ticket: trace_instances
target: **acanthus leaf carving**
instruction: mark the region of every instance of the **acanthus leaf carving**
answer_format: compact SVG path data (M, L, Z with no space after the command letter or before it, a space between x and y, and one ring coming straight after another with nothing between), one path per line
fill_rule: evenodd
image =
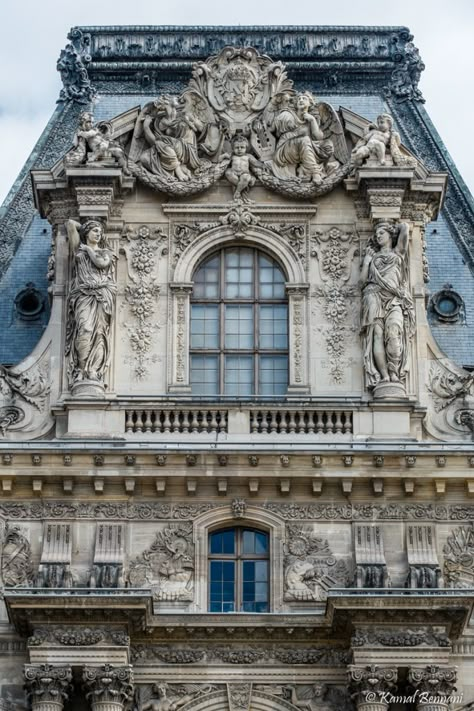
M133 356L134 372L136 379L142 379L147 375L150 362L154 359L149 355L152 348L153 337L160 325L151 322L158 297L160 292L160 288L153 275L156 259L155 253L159 244L166 239L161 228L151 229L146 225L142 225L135 230L128 225L121 237L129 244L121 248L121 252L125 254L127 260L129 281L125 288L124 296L132 318L137 324L126 324Z
M443 549L444 555L444 574L447 587L456 588L471 588L474 584L474 526L472 521L469 526L461 526L453 530L448 537L445 545Z
M124 705L132 700L133 696L133 671L131 666L114 666L109 664L105 664L99 667L91 666L85 666L82 675L85 691L86 698L89 699L93 709L97 702L105 702Z
M38 708L41 702L54 702L61 707L68 698L71 690L72 672L70 666L58 666L47 664L34 665L28 663L24 668L25 687L27 692L27 696L31 700L32 706Z
M182 524L171 525L158 532L152 545L138 556L131 562L128 575L130 584L134 587L152 586L155 599L161 601L189 601L193 600L194 574L194 545L192 541L192 524L183 522Z
M285 554L284 563L284 599L288 601L320 601L326 599L328 589L337 585L346 586L348 582L349 572L344 562L334 558L328 544L327 540L317 537L310 527L306 528L298 524L288 524L284 550Z
M470 433L471 437L474 436L474 376L470 373L463 371L450 363L434 362L431 365L427 384L427 388L432 397L425 421L425 425L428 430L434 429L435 434L448 435L458 437Z
M367 703L367 698L375 703L380 700L388 706L388 702L383 702L384 697L395 690L398 676L398 671L396 667L383 667L373 664L364 667L360 667L353 665L349 665L348 670L348 680L352 698L358 703Z

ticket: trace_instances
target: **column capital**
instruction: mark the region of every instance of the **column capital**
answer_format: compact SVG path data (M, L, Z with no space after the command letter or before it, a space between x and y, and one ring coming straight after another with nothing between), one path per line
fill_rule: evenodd
M436 697L441 705L443 699L449 696L456 691L457 671L457 667L444 667L433 665L429 665L422 668L412 668L409 670L408 679L413 688L420 694L426 694L430 697ZM417 704L425 705L422 696Z
M388 694L392 693L396 686L398 675L398 670L394 667L383 667L376 665L368 665L364 666L348 665L348 681L352 697L355 699L358 709L373 708L381 706L387 708L390 702L385 698Z
M128 701L132 699L133 693L133 671L131 665L123 666L113 666L109 664L105 664L97 667L89 666L85 666L83 670L83 680L86 693L86 697L90 702L93 708L97 705L102 704L110 704L122 706Z
M41 705L42 709L45 705L61 708L68 697L71 690L72 672L70 666L56 666L48 664L35 665L31 664L27 664L24 668L25 688L29 699L30 699L33 710Z

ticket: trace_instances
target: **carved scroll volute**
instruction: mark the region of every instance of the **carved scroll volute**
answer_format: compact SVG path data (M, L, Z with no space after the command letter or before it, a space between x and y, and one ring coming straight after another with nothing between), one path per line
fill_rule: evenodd
M184 283L171 283L170 287L172 295L172 312L170 340L172 344L173 362L172 360L171 379L169 390L172 392L190 392L189 377L189 346L188 348L189 330L190 298L192 291L192 284Z
M286 288L289 302L289 351L290 355L289 368L289 379L288 392L301 393L309 391L308 376L308 364L307 360L308 356L307 337L307 307L309 284L301 283L303 284L287 284Z
M91 711L123 711L124 707L132 700L134 688L133 683L133 671L131 666L113 666L108 663L99 667L95 667L85 666L83 672L83 678L85 693L91 707Z
M348 670L348 678L349 688L356 705L357 711L387 711L390 701L390 697L396 688L397 678L398 673L396 668L388 667L380 667L377 665L368 665L364 667L360 667L353 665L349 665Z
M55 666L48 664L40 665L25 665L24 669L25 687L28 699L30 700L32 711L62 711L64 703L68 698L71 691L72 672L70 666Z

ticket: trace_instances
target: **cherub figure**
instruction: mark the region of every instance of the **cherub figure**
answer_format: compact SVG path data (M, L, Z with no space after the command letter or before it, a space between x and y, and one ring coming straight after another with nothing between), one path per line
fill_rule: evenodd
M79 127L76 133L75 138L76 150L69 155L66 162L70 165L80 164L86 162L87 164L96 163L113 156L122 168L125 174L130 175L127 165L127 161L123 149L110 138L100 125L94 125L93 115L89 112L81 112L79 119Z
M249 188L255 184L255 178L252 174L252 170L259 169L263 169L263 164L252 155L247 153L248 145L247 139L241 134L237 134L233 140L231 161L225 175L231 184L235 186L234 197L236 201L250 202L248 195Z
M386 150L390 145L392 139L393 119L389 114L382 114L377 117L376 124L370 124L366 129L362 138L358 141L351 154L352 161L355 165L360 166L366 161L373 158L379 165L385 165Z

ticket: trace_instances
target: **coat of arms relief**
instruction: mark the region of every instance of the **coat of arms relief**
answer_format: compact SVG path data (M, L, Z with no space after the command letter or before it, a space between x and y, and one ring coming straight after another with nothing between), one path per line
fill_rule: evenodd
M189 85L179 96L163 95L142 107L135 124L131 141L121 145L113 139L111 124L106 122L94 125L90 114L86 112L76 134L76 148L66 156L66 165L107 161L107 154L149 187L173 196L187 196L207 190L220 179L225 177L233 186L235 200L249 201L248 191L257 181L269 189L294 198L309 199L332 190L351 170L350 156L339 114L330 104L317 100L310 92L298 93L287 75L284 65L258 53L256 49L226 47L217 55L194 65Z

